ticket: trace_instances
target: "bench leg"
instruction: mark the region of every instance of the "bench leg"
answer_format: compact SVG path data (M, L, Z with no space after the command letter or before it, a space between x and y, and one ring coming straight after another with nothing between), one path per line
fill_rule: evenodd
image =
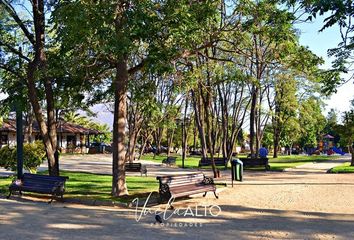
M206 191L203 195L203 197L205 197L207 193Z
M169 204L168 209L170 210L174 210L174 208L172 204Z
M218 199L220 197L217 196L216 191L214 191L214 196Z
M54 195L52 195L51 200L47 203L50 204L51 204L54 199Z
M9 194L6 198L9 199L12 194L12 192L11 190Z

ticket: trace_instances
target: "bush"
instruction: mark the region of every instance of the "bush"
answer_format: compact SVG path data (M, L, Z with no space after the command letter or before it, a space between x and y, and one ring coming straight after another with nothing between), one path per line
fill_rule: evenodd
M15 162L15 169L16 167L16 149L11 148L7 145L0 149L0 167L3 167L7 169L12 169L13 162Z
M24 144L23 164L24 168L25 169L32 173L34 173L37 171L37 167L44 161L46 154L43 142L37 141L33 143L28 143ZM17 167L16 148L12 148L8 146L6 146L0 149L0 166L5 168L9 170L16 171Z

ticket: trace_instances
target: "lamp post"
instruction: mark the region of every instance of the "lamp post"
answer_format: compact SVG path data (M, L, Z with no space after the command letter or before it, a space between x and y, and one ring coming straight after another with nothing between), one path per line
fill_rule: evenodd
M19 103L16 103L16 131L17 151L17 177L18 179L22 178L23 172L23 116L21 108Z
M21 102L19 97L16 101L15 107L16 111L16 131L17 151L17 178L21 180L23 173L23 116ZM21 81L19 84L18 92L20 96L22 92L22 90ZM19 60L19 68L20 70L22 66L22 62L20 58ZM22 52L22 48L20 46L19 51Z

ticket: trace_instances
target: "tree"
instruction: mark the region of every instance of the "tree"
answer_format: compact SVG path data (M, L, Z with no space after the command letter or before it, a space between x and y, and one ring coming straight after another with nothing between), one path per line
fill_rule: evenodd
M114 96L113 145L113 165L112 196L119 196L128 194L125 177L125 130L127 113L126 109L127 91L128 83L138 74L167 70L166 66L170 61L182 56L187 57L202 46L212 44L208 41L206 42L196 36L206 30L208 19L213 16L215 7L213 1L194 2L188 1L166 1L158 2L145 0L133 1L108 1L100 2L74 1L70 2L60 1L55 14L55 21L60 27L58 32L60 38L63 42L63 50L77 59L90 59L93 65L108 66L103 71L110 74L105 78L110 78Z
M326 123L325 118L322 114L321 105L322 105L320 100L313 97L304 100L300 103L299 116L298 120L300 124L301 128L301 133L300 142L302 146L309 147L313 147L317 146L317 141L319 138Z
M47 56L45 44L46 44L46 31L45 8L45 4L43 0L30 1L26 3L32 8L30 13L24 17L20 16L15 8L19 6L15 1L0 0L1 9L5 11L8 17L5 21L2 21L0 29L6 33L1 35L0 40L0 47L4 54L1 54L2 62L10 61L2 65L2 69L20 77L20 84L24 87L26 86L29 99L35 116L38 123L40 132L45 146L48 165L50 175L59 175L59 166L54 157L54 153L57 148L57 142L54 99L53 88L53 84L52 80L48 74ZM14 70L8 67L11 66L11 58L8 58L9 54L17 57L24 61L24 69ZM41 103L42 100L41 95L42 93L46 102L46 119L44 113ZM26 48L24 53L21 48L14 47L19 45L19 40L23 40L22 43ZM22 38L17 38L16 32L18 32ZM22 79L26 79L25 84L21 81ZM25 77L23 77L23 71L25 68ZM10 34L12 30L15 34ZM14 23L9 26L8 23Z
M354 9L352 0L344 0L340 1L336 0L285 0L282 2L286 2L291 5L299 3L302 8L310 14L307 19L311 21L318 16L325 16L322 28L318 31L322 31L333 26L338 25L340 30L341 41L336 48L330 49L328 51L328 56L336 58L332 63L332 69L323 72L323 91L328 94L335 92L337 87L353 78L353 72L352 65L354 61L353 55L354 45L354 27L353 23ZM340 76L341 73L350 73L349 79L343 80Z
M351 103L351 109L343 113L343 122L341 125L337 125L335 129L339 133L340 137L340 142L347 146L352 156L351 159L351 166L354 166L354 100L352 100Z
M275 91L275 100L274 113L272 121L273 129L273 144L274 150L273 157L277 159L279 149L279 145L281 140L282 133L286 127L286 126L291 118L296 116L296 112L298 108L298 100L296 96L297 88L296 80L290 75L284 74L280 74L276 82Z
M240 15L242 16L241 26L243 31L239 32L235 32L237 41L236 47L244 60L244 67L245 71L248 76L248 84L251 94L251 100L249 121L250 129L250 147L252 155L256 155L260 146L263 135L263 131L270 117L270 113L264 106L263 102L266 101L271 92L271 83L272 75L281 65L284 60L293 50L297 43L297 39L292 24L294 16L287 11L278 8L276 1L241 1L238 6ZM240 41L240 35L244 40Z

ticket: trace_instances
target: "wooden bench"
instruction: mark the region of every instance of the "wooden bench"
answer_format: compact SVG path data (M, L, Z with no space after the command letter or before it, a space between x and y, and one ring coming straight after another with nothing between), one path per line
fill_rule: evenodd
M214 158L215 165L218 166L224 166L226 170L227 166L228 160L227 158ZM201 158L201 161L200 159L198 167L209 166L213 165L212 164L212 162L211 158Z
M243 163L243 167L251 167L264 166L265 168L265 170L270 170L270 166L268 162L268 158L239 158Z
M63 195L65 191L65 183L68 177L54 176L43 175L24 173L22 179L18 179L13 181L9 188L10 194L6 197L9 198L14 191L18 191L20 195L24 192L31 192L43 194L51 194L52 196L51 200L48 202L51 203L55 197L61 197L61 200L63 200Z
M170 166L172 165L176 165L176 157L167 157L167 158L162 160L162 163Z
M163 202L168 201L170 206L172 203L168 200L172 199L191 195L205 192L203 196L204 198L208 192L213 192L216 198L219 198L216 194L216 188L214 184L213 178L207 177L202 173L192 173L190 174L177 175L163 176L157 176L156 179L159 180L159 189L160 201Z
M126 171L129 172L140 172L142 177L142 174L146 174L144 175L147 176L147 170L146 166L141 164L142 163L132 163L128 162L130 163L126 163L125 168Z

